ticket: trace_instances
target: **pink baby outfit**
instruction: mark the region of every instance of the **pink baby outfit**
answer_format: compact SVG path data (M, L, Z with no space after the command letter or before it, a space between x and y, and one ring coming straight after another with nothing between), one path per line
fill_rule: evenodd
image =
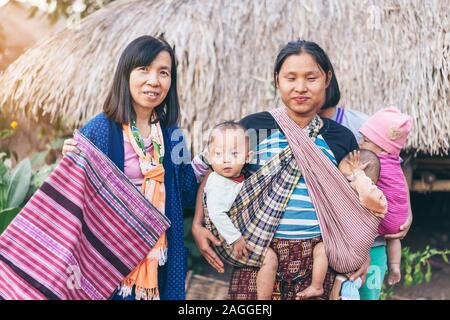
M380 235L393 234L400 232L400 226L404 224L409 214L409 206L406 185L401 167L399 155L383 154L378 155L381 167L379 181L375 184L384 194L387 200L387 212L379 227L379 231Z
M406 144L407 139L412 126L412 119L408 115L402 114L396 107L388 107L378 111L363 124L359 130L361 134L385 151L378 155L381 167L379 180L376 184L386 197L388 206L388 210L379 227L379 233L382 235L399 233L401 225L405 223L409 213L409 205L408 201L407 188L401 167L399 154L401 150Z

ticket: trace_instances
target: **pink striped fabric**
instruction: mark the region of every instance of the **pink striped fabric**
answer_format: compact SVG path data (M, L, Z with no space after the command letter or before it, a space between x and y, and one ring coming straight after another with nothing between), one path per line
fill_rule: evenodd
M387 154L380 154L379 157L381 167L379 180L376 184L385 195L388 203L388 210L379 227L379 231L380 235L393 234L400 232L400 226L406 222L409 214L409 205L408 201L407 188L400 162L399 156Z
M123 173L100 151L77 131L75 135L81 154L70 153L65 156L55 170L34 195L0 237L0 297L4 299L34 300L47 299L108 299L122 279L145 257L162 233L169 227L170 223L165 216L159 213Z
M271 111L271 113L287 138L290 147L304 177L317 214L330 267L339 273L348 273L358 270L369 256L370 249L378 233L379 219L361 205L357 196L348 182L337 168L326 156L305 134L302 130L288 115L285 106Z

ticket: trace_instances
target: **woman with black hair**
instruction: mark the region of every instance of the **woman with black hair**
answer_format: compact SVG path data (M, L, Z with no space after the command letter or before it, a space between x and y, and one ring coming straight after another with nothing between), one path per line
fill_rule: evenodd
M340 98L339 86L331 63L325 52L314 42L299 40L288 43L279 53L276 59L274 71L274 81L282 102L282 109L293 122L307 134L318 148L323 152L331 163L337 165L346 154L358 148L357 142L351 131L331 120L319 117L317 113L323 106L336 106ZM286 183L293 190L282 190L289 196L269 195L277 206L283 207L276 229L269 238L270 247L277 253L279 264L274 299L301 299L299 294L311 285L314 249L322 240L322 232L315 206L311 197L313 191L312 187L299 170L292 169L298 176L290 176ZM288 148L292 148L288 134L280 129L280 123L273 112L260 112L246 117L239 122L249 129L255 130L257 135L256 164L249 168L253 173L276 157L282 157ZM256 299L256 283L257 267L234 267L230 282L229 293L230 299ZM192 229L193 234L201 252L208 262L220 272L223 272L223 263L211 247L211 242L216 245L220 242L202 225L203 214L197 203L197 207ZM329 299L336 273L329 267L322 286L314 294L316 298ZM369 263L369 258L359 265L359 270L347 275L353 280L366 274ZM203 181L197 196L198 202L202 189ZM323 169L317 167L313 169L319 171Z
M182 133L177 126L180 110L177 91L177 72L174 51L166 41L149 36L142 36L131 42L122 53L117 66L111 88L103 107L103 112L92 119L81 129L81 133L112 160L117 167L137 186L151 203L170 220L171 226L162 235L143 261L125 278L113 295L112 299L185 299L186 255L183 239L183 208L194 206L194 200L198 185L196 177L190 162L190 155L186 150ZM75 140L67 139L63 148L63 153L72 152L78 153Z

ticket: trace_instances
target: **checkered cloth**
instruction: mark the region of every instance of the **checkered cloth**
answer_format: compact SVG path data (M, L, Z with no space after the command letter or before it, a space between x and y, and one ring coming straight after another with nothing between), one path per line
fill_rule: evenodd
M249 266L260 267L264 259L265 254L269 246L290 197L301 175L290 148L286 147L245 181L243 186L229 213L230 218L233 223L247 240L247 244L253 248L248 257L237 260L232 255L232 248L229 246L220 246L214 248L221 258L232 265L240 267L245 266ZM223 240L214 226L210 221L206 205L206 194L204 194L203 201L205 226L219 239Z

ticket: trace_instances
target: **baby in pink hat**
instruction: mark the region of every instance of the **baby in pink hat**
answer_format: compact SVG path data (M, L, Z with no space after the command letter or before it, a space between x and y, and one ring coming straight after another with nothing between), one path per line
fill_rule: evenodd
M377 112L363 124L359 131L362 136L360 143L361 149L367 149L375 153L378 157L381 165L379 178L376 184L386 197L388 206L387 212L384 218L380 223L379 232L382 235L398 233L401 225L405 223L409 212L409 207L407 189L401 167L400 151L405 145L412 126L412 120L408 115L402 114L396 107L388 107ZM401 278L400 268L401 254L401 242L398 240L387 240L387 247L389 270L388 283L391 285L398 283Z

